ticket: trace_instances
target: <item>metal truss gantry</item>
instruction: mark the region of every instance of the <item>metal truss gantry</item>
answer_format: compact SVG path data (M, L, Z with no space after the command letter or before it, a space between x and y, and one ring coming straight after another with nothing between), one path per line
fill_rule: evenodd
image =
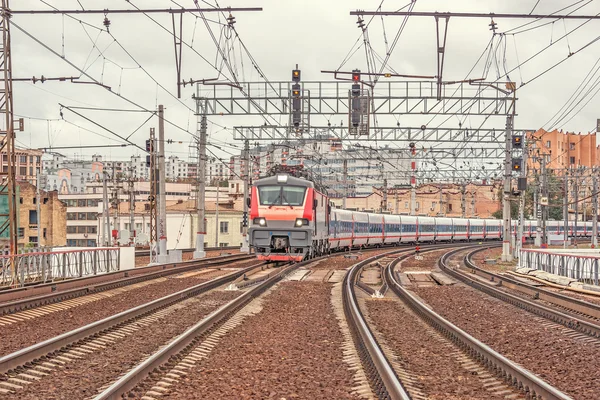
M511 111L512 96L499 87L499 83L473 82L461 82L454 84L445 84L438 99L437 83L433 81L389 81L379 83L370 96L372 102L371 115L400 115L417 114L440 115L477 115L481 116L506 115ZM226 86L198 86L198 96L207 99L207 116L220 115L289 115L292 86L292 82L277 81L279 82L242 82L238 87ZM332 115L349 113L349 86L347 82L339 81L307 81L301 83L303 96L310 98L310 115Z
M350 133L347 127L312 126L310 133L301 135L305 138L331 137L345 141L359 140L363 141L402 142L415 142L420 146L424 143L458 143L471 142L475 144L488 144L498 146L504 146L505 129L482 129L427 127L418 128L384 127L370 127L368 135L358 135ZM259 126L234 126L234 140L267 141L289 141L299 139L298 135L285 126L267 125ZM534 130L515 130L514 133L523 135Z

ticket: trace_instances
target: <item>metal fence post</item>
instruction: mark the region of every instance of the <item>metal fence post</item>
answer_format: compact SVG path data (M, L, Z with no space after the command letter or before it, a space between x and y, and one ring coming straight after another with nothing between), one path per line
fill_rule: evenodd
M598 268L599 260L596 258L594 261L593 271L594 281L594 285L598 285Z
M97 275L97 271L98 255L98 250L93 250L92 267L93 271L93 275Z

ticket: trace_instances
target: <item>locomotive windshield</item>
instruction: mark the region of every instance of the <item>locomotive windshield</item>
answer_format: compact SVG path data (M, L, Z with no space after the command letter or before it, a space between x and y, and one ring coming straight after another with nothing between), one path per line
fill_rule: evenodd
M279 205L302 206L304 201L306 187L292 186L277 186L259 186L258 190L260 205L266 206Z

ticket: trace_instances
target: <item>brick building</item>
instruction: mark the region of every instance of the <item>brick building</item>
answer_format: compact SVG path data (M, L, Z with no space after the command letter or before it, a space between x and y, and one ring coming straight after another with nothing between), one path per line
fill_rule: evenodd
M36 187L26 182L19 182L19 196L18 237L18 246L20 249L31 242L35 247L42 246L46 247L64 246L66 243L66 204L58 199L58 195L57 191L53 191L49 192L45 191L40 191L40 218L38 223L37 206ZM41 243L37 243L38 228L41 232Z
M577 167L581 166L586 167L600 166L600 146L598 146L596 133L578 134L556 130L550 132L540 129L538 131L528 133L527 137L532 156L528 160L528 168L540 170L540 160L537 160L533 157L545 157L548 169L560 169Z
M425 184L416 188L416 214L424 216L436 216L459 217L463 216L463 205L466 217L492 218L491 215L501 207L498 197L499 184L478 185L474 184L463 185L453 184ZM392 188L388 190L387 203L387 210L393 214L410 214L410 188ZM383 192L375 188L373 194L363 197L347 197L346 208L362 211L379 212L383 201ZM343 199L333 198L332 200L337 206L341 207Z
M36 184L37 175L42 166L41 158L43 153L37 150L32 150L18 149L15 149L15 163L16 161L15 175L17 181L24 181L34 185ZM8 172L8 158L5 147L2 153L2 172Z

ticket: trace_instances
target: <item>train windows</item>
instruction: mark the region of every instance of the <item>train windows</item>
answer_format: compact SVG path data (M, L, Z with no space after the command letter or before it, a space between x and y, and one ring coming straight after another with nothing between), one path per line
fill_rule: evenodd
M306 187L292 186L258 186L260 205L266 206L275 205L282 205L299 206L303 205L306 191Z

